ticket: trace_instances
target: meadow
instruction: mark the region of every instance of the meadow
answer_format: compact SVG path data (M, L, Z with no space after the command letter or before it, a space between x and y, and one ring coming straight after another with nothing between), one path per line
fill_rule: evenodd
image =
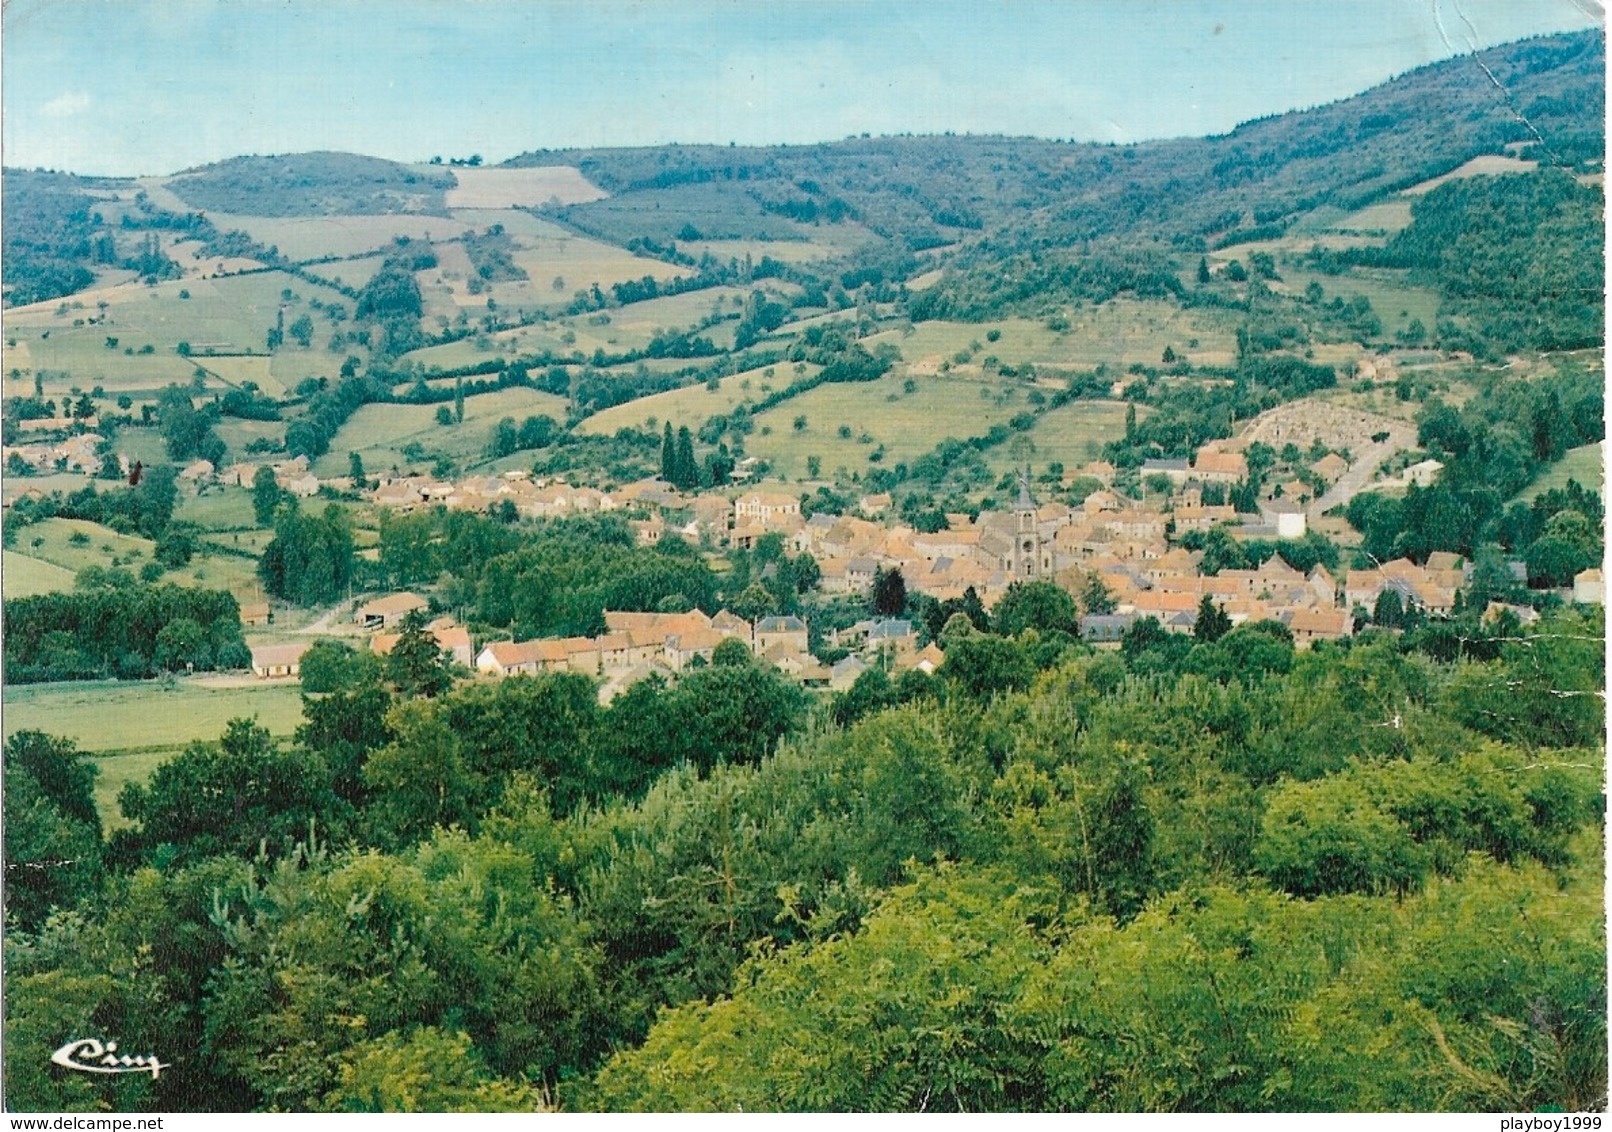
M1039 415L1034 428L986 451L983 458L994 476L1002 476L1029 462L1033 476L1045 472L1051 463L1059 463L1069 471L1100 457L1104 443L1123 436L1127 404L1115 401L1074 401ZM1145 419L1150 410L1143 406L1138 409L1138 419Z
M576 204L601 199L607 194L587 180L579 170L570 166L535 166L522 168L456 167L452 171L459 184L446 191L445 200L450 209L502 209L514 206L540 206L552 200L562 204ZM440 171L440 166L425 166L426 171Z
M232 418L223 418L213 429L226 445L231 453L238 457L243 456L249 444L257 440L268 440L277 444L283 444L287 427L287 421L263 421Z
M316 462L313 469L318 476L347 475L350 452L358 451L369 475L379 475L395 467L401 469L411 466L402 449L418 442L428 453L445 455L461 464L479 461L488 445L493 427L502 417L513 417L518 423L527 416L546 415L562 423L566 415L565 399L529 388L516 387L465 397L465 420L445 426L436 422L439 405L369 404L359 408L332 439L329 451Z
M56 564L5 549L0 560L0 590L6 598L24 597L53 592L70 591L74 586L74 573Z
M216 486L199 495L189 490L181 492L174 513L175 520L195 524L207 531L239 531L257 528L249 487ZM323 501L309 500L304 503L317 503Z
M869 458L882 447L885 466L914 459L948 436L964 439L979 435L1029 408L1025 390L1015 382L946 375L912 377L895 371L873 382L821 385L754 417L756 429L746 440L746 454L769 460L775 474L796 480L808 476L807 457L819 457L823 474L864 472L876 464ZM805 417L805 428L797 430L794 426L797 417ZM912 380L912 392L906 392L906 381Z
M743 371L721 379L718 389L712 390L702 383L642 398L605 410L582 421L576 428L583 435L613 435L624 427L659 429L669 422L676 428L687 427L694 431L712 416L728 413L746 402L752 403L797 379L818 372L821 367L808 363L799 363L800 371L792 363Z
M152 560L155 544L147 539L118 533L105 526L84 520L57 518L35 523L18 532L15 553L58 568L70 576L90 566L108 568L119 566L138 574L141 567ZM250 599L260 591L253 560L230 554L208 554L201 551L184 567L166 571L159 581L185 585L196 585L228 590L243 599ZM36 585L61 576L45 571L35 570L22 576ZM10 592L8 579L6 597L19 596ZM8 578L12 559L7 558Z
M277 271L217 279L191 279L146 286L97 289L58 304L40 304L8 311L7 338L16 340L40 375L46 396L58 396L72 385L88 390L100 385L108 395L152 393L169 384L188 384L199 367L220 375L204 387L216 391L252 379L271 395L279 395L306 376L335 374L341 359L324 348L337 324L307 305L311 299L352 305L341 293ZM304 350L289 340L273 357L238 355L264 352L268 333L283 306L287 325L305 312L313 316L313 346ZM192 357L179 354L179 343L188 343Z
M294 261L353 256L382 249L400 235L415 239L441 240L461 236L466 225L450 217L420 214L408 214L308 217L259 217L239 214L210 212L209 217L220 231L241 229L263 246L276 247L281 254ZM336 271L337 264L323 265L326 271Z
M1017 366L1025 363L1090 369L1104 363L1117 370L1135 363L1157 366L1166 347L1197 365L1226 365L1235 360L1235 322L1224 313L1206 310L1183 310L1167 302L1119 298L1099 305L1081 305L1066 313L1069 328L1059 331L1040 322L1011 318L981 324L938 321L922 322L872 335L868 344L890 342L899 349L906 365L913 373L934 373L946 368L978 372L987 357L995 357L1003 364ZM970 361L958 361L958 352L969 352ZM1000 337L993 343L988 334L999 329Z
M232 718L253 718L277 737L288 738L302 721L301 689L295 682L241 686L219 685L214 678L184 678L175 680L74 682L5 687L4 692L4 738L23 730L38 730L73 740L81 750L93 754L98 773L93 793L104 826L109 830L127 826L117 806L117 796L129 782L145 782L158 766L192 742L216 740Z
M5 687L4 735L8 738L20 730L36 729L70 738L86 751L174 749L193 741L217 739L230 719L254 717L273 734L288 737L301 722L301 686L295 681L252 684L212 677L188 677L169 680L68 682Z
M764 210L742 185L714 181L643 190L565 209L562 214L567 221L623 245L635 238L648 237L661 243L709 240L810 241L821 229Z
M1349 301L1360 295L1368 299L1382 324L1384 336L1391 337L1407 327L1412 320L1419 320L1430 334L1435 326L1439 308L1439 296L1435 291L1408 283L1406 272L1383 269L1357 268L1342 276L1333 276L1307 271L1300 267L1284 264L1281 269L1282 281L1280 285L1287 293L1301 294L1311 281L1319 282L1329 302L1335 295Z
M1596 443L1568 450L1560 460L1543 471L1539 478L1517 496L1520 501L1529 502L1542 493L1552 489L1565 488L1569 480L1576 480L1580 486L1605 496L1604 467L1601 446Z

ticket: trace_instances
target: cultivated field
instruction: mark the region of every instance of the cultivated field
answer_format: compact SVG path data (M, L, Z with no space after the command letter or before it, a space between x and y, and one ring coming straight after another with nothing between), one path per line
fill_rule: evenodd
M1126 403L1111 401L1076 401L1040 414L1033 429L986 451L984 455L987 466L998 476L1012 471L1024 463L1030 463L1033 475L1045 472L1050 463L1057 462L1070 471L1101 456L1103 445L1124 435ZM1151 410L1142 405L1138 410L1138 419L1144 419Z
M693 431L714 415L726 414L746 402L754 403L772 391L782 389L800 376L813 374L821 367L801 362L805 374L798 373L793 364L784 364L741 372L722 379L718 390L711 391L702 383L654 395L613 407L586 419L577 428L584 435L613 435L623 427L649 427L659 430L669 421L675 428L688 427Z
M135 573L152 558L155 545L151 540L120 534L99 524L77 519L51 519L30 525L18 532L16 551L74 574L88 567L123 567ZM253 560L224 554L198 554L186 566L165 572L160 581L225 589L241 597L250 597L260 590Z
M192 741L217 739L230 719L254 717L275 735L288 736L301 721L300 684L293 681L241 685L239 681L211 683L217 678L195 677L174 680L69 682L5 686L4 734L8 738L18 730L37 729L72 739L87 751L139 750L177 748Z
M74 575L72 571L48 562L5 549L0 566L0 592L6 599L33 596L44 593L70 591L74 584Z
M1552 489L1565 488L1569 480L1576 480L1583 488L1595 490L1604 497L1605 493L1603 457L1600 444L1592 444L1569 450L1561 460L1544 471L1537 480L1516 497L1523 502L1529 502L1542 493Z
M910 329L884 331L871 337L869 343L889 342L897 346L910 373L939 373L945 365L958 372L979 372L986 358L994 356L1003 364L1017 366L1026 363L1089 369L1103 362L1119 373L1132 363L1159 365L1165 346L1197 365L1223 365L1235 360L1235 322L1224 314L1211 311L1185 311L1163 302L1116 299L1098 306L1083 306L1068 312L1069 329L1055 332L1042 323L1019 319L1005 319L983 324L936 321L913 324ZM992 328L1002 331L994 343L987 336ZM958 351L969 351L970 361L958 361Z
M480 460L488 445L494 425L503 417L512 417L518 422L528 416L546 415L561 423L566 418L564 398L527 388L511 388L465 398L465 421L446 426L436 423L438 405L371 404L361 407L332 439L330 449L313 467L319 476L345 475L349 465L349 452L359 451L369 476L411 466L402 451L412 443L420 443L432 459L439 454L464 464ZM420 470L430 466L429 458Z
M523 168L456 167L452 171L459 185L447 191L445 199L450 209L502 209L514 206L538 206L553 200L561 204L579 204L604 198L607 194L587 180L578 169L570 166L542 166ZM433 172L441 171L439 166L421 167Z
M1029 408L1025 389L1014 382L989 381L957 376L913 377L914 391L905 393L905 374L894 372L872 382L822 385L755 417L756 430L746 440L746 453L770 460L776 473L794 480L808 475L807 457L819 456L824 475L865 471L875 464L868 458L882 445L886 465L914 459L948 436L964 439L981 434ZM795 417L804 415L807 426L798 432L794 427ZM849 431L849 438L839 435L842 425Z

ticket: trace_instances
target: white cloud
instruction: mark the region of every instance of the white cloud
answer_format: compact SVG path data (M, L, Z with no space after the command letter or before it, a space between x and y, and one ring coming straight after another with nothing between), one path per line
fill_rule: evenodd
M41 108L42 115L51 118L68 118L82 113L90 108L92 100L89 94L82 92L67 92L47 102Z

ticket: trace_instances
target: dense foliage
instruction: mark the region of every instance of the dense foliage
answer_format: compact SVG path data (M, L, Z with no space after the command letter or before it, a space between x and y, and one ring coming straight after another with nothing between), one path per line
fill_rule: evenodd
M172 670L246 667L249 658L242 640L236 598L224 591L165 585L47 594L8 600L3 609L6 683L107 678L141 678Z
M194 170L175 178L170 187L184 202L200 210L263 216L311 216L419 212L444 213L444 193L458 182L448 170L426 173L383 159L348 154L309 153L259 157L238 157Z
M91 1018L114 1018L126 1046L192 1049L186 1072L122 1083L118 1107L347 1109L564 1107L675 1109L1386 1109L1600 1107L1606 1087L1602 841L1601 619L1561 612L1483 660L1437 661L1386 635L1301 654L1272 630L1265 661L1225 638L1099 654L1027 626L1014 639L951 628L938 676L905 677L846 730L811 725L797 690L741 657L597 704L586 677L517 677L410 700L373 683L307 700L308 723L289 752L244 721L176 759L122 802L137 826L115 839L111 866L8 902L7 1095L18 1108L88 1109L113 1096L94 1081L45 1073L19 1051L50 1049ZM62 834L100 845L71 749L28 735L7 755L34 780L9 807L75 814ZM1066 616L1023 590L1013 621ZM41 842L30 859L70 849Z
M1555 373L1529 383L1491 377L1478 395L1457 408L1431 398L1418 415L1419 442L1445 466L1436 483L1424 489L1411 486L1401 498L1371 491L1356 496L1346 509L1350 523L1363 534L1363 554L1383 562L1402 555L1422 562L1433 551L1453 551L1472 559L1484 545L1498 545L1530 561L1530 578L1548 585L1570 585L1574 574L1602 560L1601 501L1580 489L1545 493L1532 504L1506 501L1570 448L1602 441L1605 427L1600 374L1567 361Z
M1450 326L1443 334L1452 346L1477 344L1479 351L1509 352L1519 349L1581 349L1600 345L1604 320L1604 204L1600 186L1582 184L1562 171L1550 170L1538 174L1467 178L1447 182L1419 198L1412 206L1413 223L1394 237L1378 258L1390 266L1411 268L1413 277L1434 285L1449 301Z

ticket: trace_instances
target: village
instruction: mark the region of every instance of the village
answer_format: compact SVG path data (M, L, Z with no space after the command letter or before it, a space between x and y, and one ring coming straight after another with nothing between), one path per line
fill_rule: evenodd
M540 520L611 512L624 515L641 547L676 537L715 555L775 536L790 553L813 556L822 594L865 598L880 574L899 573L906 588L941 601L975 599L989 612L1014 583L1047 580L1083 600L1079 636L1097 648L1116 648L1134 623L1152 617L1168 632L1192 633L1207 599L1233 626L1269 620L1285 625L1298 649L1351 636L1389 594L1395 607L1437 617L1453 614L1473 564L1450 552L1434 553L1420 566L1405 557L1357 568L1297 570L1275 553L1253 568L1204 572L1203 536L1218 531L1239 542L1299 540L1415 440L1405 423L1333 407L1319 421L1313 407L1306 415L1287 407L1265 415L1236 439L1206 443L1188 460L1147 460L1138 470L1141 480L1162 489L1137 498L1116 487L1117 469L1100 459L1065 473L1063 484L1097 484L1075 504L1038 501L1028 477L1020 477L1012 507L946 515L945 529L923 532L896 518L889 494L862 494L851 514L815 513L782 484L765 483L738 493L684 492L655 476L607 490L513 472L450 480L415 475L378 480L367 495L375 506L404 513L435 507ZM724 608L715 614L607 611L602 636L476 642L450 615L431 620L427 627L447 657L483 678L568 670L599 678L602 702L650 675L669 679L692 666L708 664L721 641L737 638L756 656L807 688L845 690L869 667L934 672L945 656L909 619L871 618L822 638L839 658L828 665L812 654L808 622L794 615L745 619ZM1256 514L1239 513L1225 498L1251 477L1245 449L1263 441L1321 452L1294 476L1267 486ZM377 631L368 646L379 656L392 650L402 617L431 604L416 593L398 593L354 605L354 626ZM264 678L295 676L303 645L278 643L254 647L254 674ZM1421 461L1378 476L1372 488L1425 486L1440 470L1436 461ZM1564 596L1580 603L1604 603L1601 572L1590 568ZM273 466L290 490L306 496L321 486L300 463ZM1341 433L1367 453L1353 462L1321 441ZM1530 607L1494 605L1485 618L1509 612L1525 625L1539 617ZM229 469L233 483L251 483L251 466ZM1099 608L1090 608L1093 592L1105 596Z

